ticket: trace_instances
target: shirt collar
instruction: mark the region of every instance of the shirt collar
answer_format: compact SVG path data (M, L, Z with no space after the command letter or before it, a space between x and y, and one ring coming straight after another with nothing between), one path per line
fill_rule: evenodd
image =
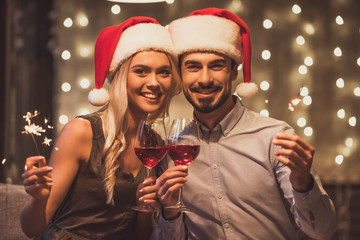
M218 130L220 128L221 131L224 136L227 136L237 123L238 123L242 116L245 109L241 102L239 98L234 95L233 98L235 98L235 104L233 108L219 123L213 130L214 131ZM202 131L209 131L209 129L204 125L200 123L194 113L194 118L199 124L201 132Z

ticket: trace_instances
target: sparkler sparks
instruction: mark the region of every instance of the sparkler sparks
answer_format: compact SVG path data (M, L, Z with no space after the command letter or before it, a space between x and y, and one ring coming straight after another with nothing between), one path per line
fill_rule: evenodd
M47 146L50 146L50 141L51 143L52 139L49 139L46 137L45 136L43 144Z
M29 112L25 115L23 117L27 123L28 124L24 126L24 130L20 133L24 134L28 134L31 135L37 151L38 155L40 155L38 147L34 137L34 135L39 136L41 136L41 134L47 132L45 131L47 130L42 127L31 122L33 118L39 115L41 113L36 110L35 110L33 114ZM43 144L47 146L50 146L50 142L53 140L46 137L45 136ZM48 126L49 121L46 117L44 120L44 122L46 127L50 129L53 129L53 127L49 125Z
M6 159L5 157L2 161L2 165L4 165L6 161Z
M297 97L296 97L292 99L291 100L288 104L288 108L292 113L295 109L295 107L303 100L299 97L301 96L301 92L303 89L303 85L300 89L298 94Z

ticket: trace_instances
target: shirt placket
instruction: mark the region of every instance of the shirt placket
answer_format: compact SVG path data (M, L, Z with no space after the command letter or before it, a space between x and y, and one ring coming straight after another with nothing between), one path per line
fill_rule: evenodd
M227 200L225 196L224 186L223 181L221 177L220 170L221 172L219 154L218 147L219 149L218 140L219 142L221 131L213 131L209 137L209 156L211 164L214 187L214 191L217 208L218 214L220 218L221 224L222 229L225 235L226 239L231 239L232 231L231 226L227 212L226 203Z

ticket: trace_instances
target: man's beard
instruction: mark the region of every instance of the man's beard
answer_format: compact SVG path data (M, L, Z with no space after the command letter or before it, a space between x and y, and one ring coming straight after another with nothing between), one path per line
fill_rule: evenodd
M197 111L203 113L210 113L216 110L221 107L226 100L229 96L230 95L230 91L228 92L223 92L223 93L219 100L212 105L213 101L213 98L200 99L200 101L198 98L199 104L197 104L195 103L187 92L184 92L184 95L188 101L194 108Z

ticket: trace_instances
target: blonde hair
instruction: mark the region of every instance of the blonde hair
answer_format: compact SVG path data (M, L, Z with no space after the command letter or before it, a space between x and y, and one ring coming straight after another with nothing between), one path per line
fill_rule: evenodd
M105 139L105 143L103 152L103 156L105 163L105 189L107 196L107 204L114 205L113 194L114 196L114 189L116 181L116 172L121 167L119 162L117 160L120 155L126 148L126 142L125 135L128 128L128 107L127 84L128 73L131 60L137 53L129 58L119 66L113 78L109 92L110 98L107 106L103 113L103 128ZM169 60L171 68L172 79L172 83L170 88L166 95L163 106L157 111L149 115L150 118L164 117L168 115L170 103L173 96L178 95L181 91L181 82L177 67L174 61L169 54L165 53Z

